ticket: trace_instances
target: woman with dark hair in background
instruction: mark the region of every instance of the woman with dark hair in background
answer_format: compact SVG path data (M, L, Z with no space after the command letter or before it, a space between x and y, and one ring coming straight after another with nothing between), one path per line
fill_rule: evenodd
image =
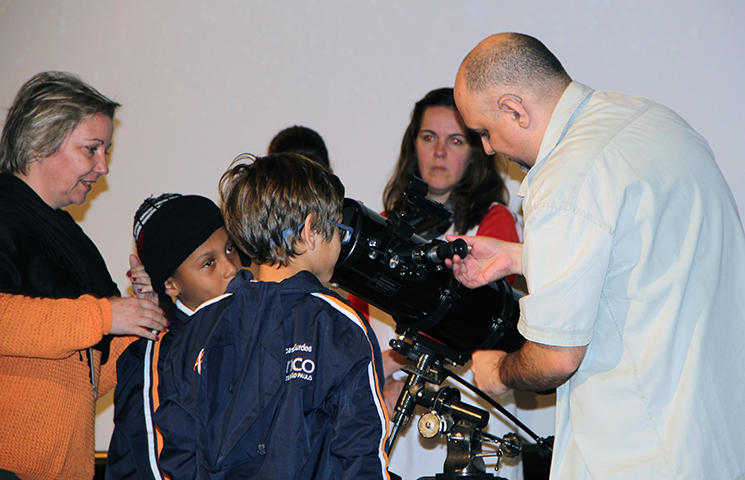
M407 214L411 212L403 195L410 175L421 177L429 186L428 197L447 206L453 213L451 219L442 223L417 225L416 233L427 239L444 238L444 234L462 234L488 236L512 242L520 242L519 227L515 214L506 207L508 195L503 178L497 167L497 158L485 155L479 135L467 129L455 105L452 88L441 88L432 91L415 104L410 123L403 137L400 155L393 175L386 187L384 194L385 215L390 216L395 212ZM400 475L406 480L442 472L446 454L446 445L443 439L422 439L417 430L414 420L400 432L390 456L390 470ZM353 306L368 316L383 348L395 336L395 324L389 316L351 295L349 299ZM395 377L404 360L402 356L389 349L383 352L386 381L384 394L387 407L391 415L403 383ZM487 431L500 436L516 428L503 423L499 415L492 415ZM522 465L503 463L498 475L511 479L522 478ZM467 392L462 392L465 401L490 411L489 405ZM513 403L510 407L514 411L513 393L509 392L496 399L502 403ZM471 375L470 371L464 368L457 373Z
M478 134L466 128L460 115L456 110L452 88L441 88L430 92L415 105L410 123L403 137L400 155L394 174L387 184L384 194L384 206L386 215L396 212L410 213L404 197L404 192L409 176L414 175L423 179L429 186L428 197L445 205L454 213L450 222L417 230L417 234L428 239L438 238L445 233L465 234L478 227L476 234L515 241L519 239L514 214L506 207L508 194L495 158L485 154Z
M121 298L98 249L63 207L84 203L93 183L108 173L106 154L111 144L114 114L118 105L73 75L61 72L42 72L22 86L8 112L0 144L0 300L0 478L75 479L93 478L95 400L114 386L116 358L134 337L112 338L108 335L135 335L155 339L166 323L157 305L145 299Z

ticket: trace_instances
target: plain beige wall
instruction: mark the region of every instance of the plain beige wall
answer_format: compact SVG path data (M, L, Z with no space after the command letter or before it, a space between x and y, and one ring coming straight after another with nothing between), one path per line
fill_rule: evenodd
M413 103L433 88L452 85L459 62L482 38L500 31L519 31L539 37L558 56L572 77L595 88L636 94L654 99L675 109L709 140L740 207L745 209L745 175L739 147L745 122L745 28L745 3L739 0L538 0L519 2L502 0L460 1L341 0L329 1L234 0L216 1L70 0L66 1L0 0L0 107L8 108L18 88L38 71L57 69L74 72L124 105L117 116L110 175L96 185L85 207L71 209L103 254L122 291L130 289L125 277L128 254L134 250L131 235L132 215L144 197L166 191L203 194L217 200L217 180L234 157L241 152L263 153L275 132L296 123L317 129L327 141L333 167L346 185L348 195L380 210L383 187L393 167ZM97 448L106 450L111 429L111 407L98 416Z

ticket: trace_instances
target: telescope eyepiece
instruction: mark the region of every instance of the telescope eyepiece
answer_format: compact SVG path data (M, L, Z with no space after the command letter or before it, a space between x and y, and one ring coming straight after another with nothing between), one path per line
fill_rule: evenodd
M456 254L463 259L469 252L467 243L462 239L458 239L453 242L449 242L441 245L437 249L437 254L441 261L443 261L447 258L452 259Z
M418 264L436 265L444 262L445 259L452 259L456 254L462 258L468 254L468 245L463 239L458 239L453 242L434 242L417 247L412 253L412 257Z

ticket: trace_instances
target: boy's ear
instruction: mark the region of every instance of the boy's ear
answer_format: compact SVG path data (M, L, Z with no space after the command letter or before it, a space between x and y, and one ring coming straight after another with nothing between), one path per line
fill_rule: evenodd
M168 296L173 297L177 297L180 293L180 288L177 281L173 277L169 277L165 282L165 292Z
M313 250L315 247L316 237L317 237L316 233L312 231L311 227L312 223L312 214L308 214L305 220L305 224L302 230L302 237L303 241L306 245L308 250Z

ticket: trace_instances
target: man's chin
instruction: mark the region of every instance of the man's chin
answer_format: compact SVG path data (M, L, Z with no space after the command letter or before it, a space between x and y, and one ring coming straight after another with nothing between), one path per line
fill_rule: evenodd
M521 160L508 156L505 155L508 160L518 165L519 167L523 172L524 173L528 173L528 172L531 168L531 166Z

